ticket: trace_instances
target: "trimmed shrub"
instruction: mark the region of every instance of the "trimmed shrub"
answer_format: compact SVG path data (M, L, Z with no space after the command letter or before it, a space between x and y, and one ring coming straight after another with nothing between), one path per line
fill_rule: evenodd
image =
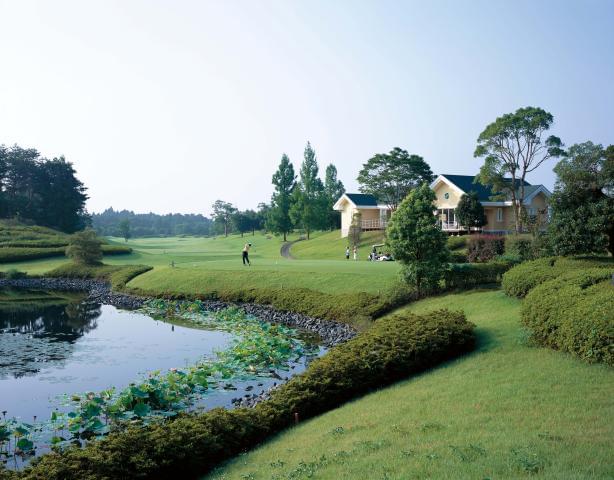
M534 259L533 251L532 244L533 246L533 241L532 237L525 235L510 235L505 238L505 255L516 257L521 261L525 261Z
M407 313L386 317L376 321L372 328L346 343L333 348L321 358L312 362L307 370L272 392L271 398L252 409L243 408L228 410L217 408L203 414L186 414L162 424L129 428L92 443L81 449L72 447L63 452L44 455L31 466L13 476L23 480L62 480L72 478L95 479L136 478L162 479L173 478L194 478L207 472L221 462L261 442L268 436L292 425L296 415L303 420L322 413L368 392L425 370L473 349L475 342L472 323L467 322L462 313L443 310L419 316Z
M450 262L453 263L466 263L467 261L467 256L465 252L461 251L453 251L451 252L450 253Z
M590 363L599 362L614 366L614 286L611 281L614 272L613 268L603 268L583 269L569 272L535 287L528 294L522 305L522 323L530 329L532 340L540 345L570 353Z
M489 235L472 235L468 241L467 258L470 262L487 262L492 260L498 256L504 254L505 248L505 240L503 236Z
M64 256L65 252L65 248L63 247L50 248L28 247L0 247L0 263L6 263L23 261L55 257Z
M119 245L115 245L103 244L101 246L103 255L116 255L129 254L133 251L131 247Z
M464 289L473 288L480 285L491 284L500 282L504 273L513 267L514 263L507 261L497 261L481 264L452 264L445 273L444 280L446 289Z
M467 241L468 237L466 236L452 236L448 237L447 242L448 248L452 251L461 250L466 248L467 246Z
M610 257L547 257L523 263L511 269L503 275L502 285L503 289L507 295L522 298L534 287L546 281L551 280L570 271L585 268L611 267L614 266L614 258Z
M45 274L46 277L65 278L96 279L108 281L114 290L123 289L128 282L135 277L152 269L153 267L145 265L88 265L78 264L73 262L61 265Z

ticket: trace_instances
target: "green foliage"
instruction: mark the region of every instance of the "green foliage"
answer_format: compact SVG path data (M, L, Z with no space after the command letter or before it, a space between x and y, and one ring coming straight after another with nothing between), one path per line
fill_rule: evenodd
M388 245L394 258L403 265L403 272L406 282L421 292L437 288L449 257L446 234L438 226L437 218L433 213L433 204L436 198L434 193L426 183L412 191L401 203L390 219L386 233Z
M505 239L505 255L517 258L520 262L531 260L538 258L537 253L534 248L534 237L527 235L519 235L508 235Z
M424 183L430 183L433 179L433 174L428 164L419 155L409 154L406 150L396 147L387 154L377 154L366 162L360 171L357 179L360 185L360 192L374 195L377 199L387 204L394 211L401 202L411 191Z
M449 250L454 251L465 249L467 245L468 236L449 236L447 240L447 245Z
M268 226L273 233L283 234L285 242L287 235L292 229L292 220L290 216L290 211L292 203L292 193L295 187L296 178L293 165L287 155L283 154L278 169L273 176L272 183L275 188L271 202L271 207L268 218Z
M337 177L337 168L332 164L330 164L326 167L324 185L324 193L326 200L326 204L325 208L328 213L328 223L327 227L333 230L341 227L341 213L333 210L333 205L345 192L345 188L342 182Z
M22 279L27 277L27 273L25 272L20 271L16 269L10 269L5 272L2 273L2 277L11 280L18 279Z
M502 281L502 285L503 289L507 295L521 298L526 296L530 290L542 283L556 278L572 270L591 268L611 268L614 264L614 259L611 257L578 257L574 258L556 257L546 257L535 260L526 262L516 266L504 274Z
M290 210L290 215L295 225L303 229L307 235L308 240L310 237L311 231L328 226L328 220L327 200L324 190L324 186L318 175L318 167L315 152L308 141L305 148L304 155L304 160L301 166L299 180L293 191L293 203Z
M46 273L44 276L60 278L72 278L95 279L109 281L112 287L117 290L123 289L128 282L137 276L148 271L152 270L152 267L145 265L106 265L102 264L94 265L87 265L75 263L66 263Z
M126 242L131 238L131 231L130 222L128 219L124 219L119 222L118 229L121 237L123 237Z
M504 115L496 119L493 123L489 124L479 136L474 157L481 157L485 160L477 179L485 186L492 186L494 194L501 192L511 198L515 216L516 232L520 232L522 228L521 206L525 197L524 191L526 174L536 169L544 162L550 158L554 158L563 154L562 143L558 137L550 136L542 141L542 136L552 126L554 116L540 108L532 107L526 107Z
M21 261L64 256L66 248L62 247L43 248L41 247L2 247L0 250L0 263L18 262Z
M231 203L225 202L221 200L216 200L212 206L212 215L214 222L215 226L223 231L224 235L227 236L230 231L231 224L231 220L233 215L237 210Z
M549 233L554 253L558 255L568 255L593 253L600 254L608 250L614 255L614 166L614 160L608 157L602 145L595 145L591 141L571 146L563 159L554 168L557 178L554 194L551 199L552 211Z
M25 149L18 146L8 147L0 144L0 183L2 187L0 197L0 217L27 219L34 223L70 233L85 227L89 221L85 208L85 203L87 199L86 188L77 178L72 163L66 161L64 157L49 159L42 157L36 149Z
M72 259L75 263L85 265L96 265L101 262L103 254L102 252L101 241L93 230L86 230L76 233L71 236L68 246L66 249L66 256Z
M487 262L491 261L500 255L504 254L505 250L505 238L501 236L491 235L473 235L468 239L467 257L470 262Z
M477 193L472 191L467 194L463 194L455 210L455 214L459 224L467 228L479 228L484 226L487 222L486 216L482 205L478 197Z
M563 274L558 277L538 285L528 293L522 307L522 323L530 329L532 340L540 345L571 353L590 363L599 362L614 366L614 286L611 282L614 274L614 265L609 268L580 269Z
M107 478L150 478L193 477L206 472L224 460L261 442L265 437L293 425L296 413L300 419L305 419L336 407L359 395L419 372L471 350L474 346L473 325L466 321L462 313L442 310L419 316L411 314L396 315L381 319L368 331L348 342L332 349L323 357L311 363L307 370L272 392L271 398L252 409L215 409L200 415L183 415L162 424L155 424L144 427L130 427L125 431L114 433L97 442L91 442L82 449L71 447L62 452L45 455L32 466L14 475L23 480L46 479L87 478L91 480Z
M444 281L446 289L469 289L484 285L497 283L501 282L504 273L514 266L514 263L509 261L495 261L487 263L477 263L451 264L445 272Z

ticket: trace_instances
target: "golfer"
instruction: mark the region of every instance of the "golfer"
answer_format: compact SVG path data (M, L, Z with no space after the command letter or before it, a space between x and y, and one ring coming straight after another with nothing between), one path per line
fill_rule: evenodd
M246 243L243 249L242 254L243 265L247 265L251 266L251 264L249 260L249 249L251 248L252 244L250 243Z

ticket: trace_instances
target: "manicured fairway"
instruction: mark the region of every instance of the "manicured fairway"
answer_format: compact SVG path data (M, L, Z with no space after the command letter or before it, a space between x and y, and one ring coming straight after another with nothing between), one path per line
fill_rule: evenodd
M297 242L290 251L295 256L295 249L303 248L296 253L297 261L281 258L280 249L283 242L280 237L268 236L262 234L211 238L178 237L133 239L126 244L122 239L109 239L113 243L127 245L133 248L133 254L105 258L105 264L142 264L154 266L154 270L133 280L129 286L160 293L173 291L188 294L202 294L217 290L237 290L255 288L306 288L330 293L361 292L378 293L390 288L397 280L398 266L392 262L366 262L370 242L376 238L373 234L366 235L360 251L364 253L361 261L344 260L345 242L334 242L334 248L326 246L334 238L339 240L339 231L323 233L316 233L312 240ZM42 274L66 262L64 257L2 265L0 269L13 268L35 274ZM241 250L246 242L254 244L250 252L252 267L243 266L241 259ZM293 235L288 240L297 240L299 236ZM175 268L169 266L174 261Z
M518 320L520 302L504 296L503 292L492 290L442 296L418 302L406 308L418 312L444 307L462 309L478 327L479 347L477 352L410 380L372 394L300 425L268 442L253 452L240 456L206 479L350 479L464 479L537 478L560 479L614 478L614 458L611 454L614 440L614 371L602 365L587 365L568 355L526 345Z

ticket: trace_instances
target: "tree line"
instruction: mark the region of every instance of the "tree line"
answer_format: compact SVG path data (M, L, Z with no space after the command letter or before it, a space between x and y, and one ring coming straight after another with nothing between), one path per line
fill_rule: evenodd
M24 222L28 222L70 233L80 230L89 224L89 218L85 206L87 198L86 188L78 178L72 164L62 156L49 159L41 156L40 152L32 148L23 148L17 145L9 147L0 144L0 218L13 218Z
M212 234L212 220L200 214L182 214L172 213L163 215L152 213L139 214L129 210L120 211L109 208L100 213L94 213L91 217L93 229L101 236L113 236L126 238L135 237L171 236L185 235L206 236Z
M331 163L325 169L324 181L320 178L315 149L307 141L298 175L288 156L283 154L279 165L272 177L274 190L270 203L260 203L257 211L250 210L240 211L230 203L219 200L212 205L213 217L217 232L227 235L233 231L243 234L247 232L263 229L282 236L285 242L287 235L296 228L303 230L309 240L312 231L339 228L340 222L339 212L332 211L334 203L345 191L343 184L337 177L337 168Z

